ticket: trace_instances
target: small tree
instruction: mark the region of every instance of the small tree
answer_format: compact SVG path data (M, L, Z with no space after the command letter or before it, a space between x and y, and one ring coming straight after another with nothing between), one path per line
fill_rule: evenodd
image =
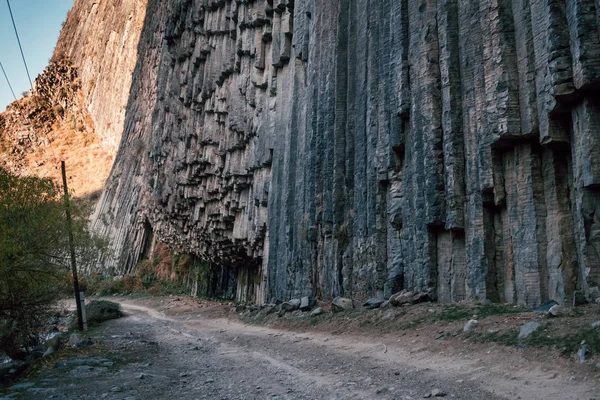
M0 167L0 348L13 358L20 358L27 346L32 344L56 301L61 295L65 276L69 273L67 236L65 231L64 208L61 197L60 187L52 180L35 177L18 177ZM80 248L89 244L85 221L81 219L74 224L76 242Z

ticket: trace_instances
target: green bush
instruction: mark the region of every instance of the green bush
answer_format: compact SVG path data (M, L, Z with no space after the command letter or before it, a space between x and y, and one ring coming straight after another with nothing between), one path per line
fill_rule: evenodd
M87 304L85 308L87 321L89 326L96 325L100 323L108 320L120 318L124 315L121 308L120 304L108 301L102 300L94 300Z
M12 358L22 358L30 346L34 345L54 308L55 301L61 297L64 287L63 283L70 273L68 238L65 225L64 205L59 185L51 180L34 177L18 177L0 167L0 350L5 352ZM73 222L74 237L78 256L89 255L89 248L93 246L86 229L85 218L75 218Z

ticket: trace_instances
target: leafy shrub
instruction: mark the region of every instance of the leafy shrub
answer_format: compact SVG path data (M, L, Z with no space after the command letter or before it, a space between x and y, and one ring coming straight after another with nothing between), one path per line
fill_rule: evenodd
M102 300L94 300L87 304L85 308L88 325L96 325L102 322L113 319L118 319L124 315L121 308L120 304L108 301Z
M61 284L70 273L69 262L68 238L65 226L64 207L59 186L51 180L34 177L19 177L0 167L0 349L13 358L22 358L29 347L35 344L50 314L54 312L54 304L61 296L65 286ZM92 245L87 233L85 220L81 218L73 221L76 251L79 256L86 253L85 247Z

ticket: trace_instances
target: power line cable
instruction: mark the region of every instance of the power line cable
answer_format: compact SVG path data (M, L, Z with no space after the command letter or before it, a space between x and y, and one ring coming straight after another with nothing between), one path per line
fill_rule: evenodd
M7 3L13 26L18 43L20 50L23 62L26 70L30 85L31 89L33 89L33 85L22 47L15 22L10 3L10 0L7 0ZM48 139L49 147L53 157L54 157L54 161L58 161L58 158L54 150L53 146L52 141ZM11 90L16 101L16 97L11 86ZM5 72L5 76L8 82L8 78ZM3 66L2 68L3 72L4 70ZM10 87L10 82L9 85Z
M33 85L25 58L24 54L20 40L15 22L9 0L7 0L8 7L15 33L18 43L22 57L30 84L31 88L33 88Z
M13 96L16 102L17 98L11 84L4 68L1 62L0 63L0 68L1 68L5 78L6 78L6 80Z

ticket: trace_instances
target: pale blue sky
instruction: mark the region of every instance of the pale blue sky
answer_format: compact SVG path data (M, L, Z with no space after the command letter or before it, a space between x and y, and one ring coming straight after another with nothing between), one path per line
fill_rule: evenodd
M10 0L11 6L28 66L32 81L46 67L54 49L62 23L65 19L68 11L72 6L74 0ZM6 0L0 0L0 60L6 71L17 98L21 97L21 93L29 89L29 83L15 36ZM0 112L4 110L7 105L14 100L4 76L0 70Z

